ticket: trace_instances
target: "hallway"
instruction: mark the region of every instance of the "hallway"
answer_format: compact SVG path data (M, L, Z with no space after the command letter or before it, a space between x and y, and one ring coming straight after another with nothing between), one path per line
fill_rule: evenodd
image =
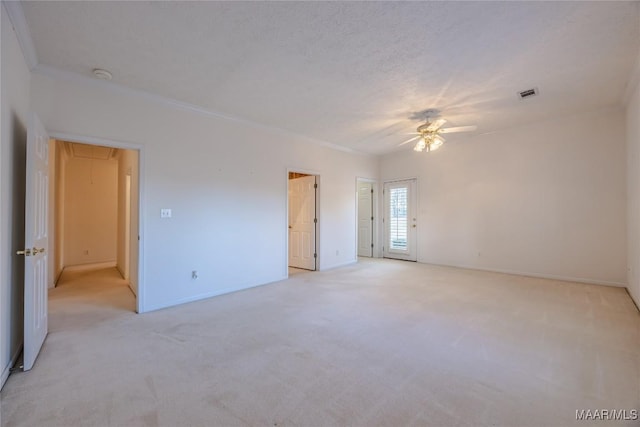
M124 280L116 267L93 270L64 271L60 278L57 287L49 290L50 331L57 330L59 325L64 330L65 323L60 325L60 321L68 322L70 317L75 318L74 322L85 324L95 317L110 315L113 310L135 312L136 297L129 288L128 281ZM73 314L75 316L58 316L62 313Z

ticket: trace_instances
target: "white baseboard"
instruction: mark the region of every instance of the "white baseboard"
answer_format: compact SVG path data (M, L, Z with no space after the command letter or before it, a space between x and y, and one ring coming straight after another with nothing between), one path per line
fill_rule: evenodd
M323 267L318 271L326 271L350 265L357 263L357 259L353 259L348 261L337 264L326 266L328 267Z
M9 376L11 368L15 365L18 359L18 358L22 351L23 347L24 346L20 345L15 353L10 360L8 365L4 367L1 375L0 376L0 390L3 388L5 383Z
M284 276L262 283L242 285L236 287L220 289L184 298L174 301L143 307L139 313L144 313L154 311L179 305L206 299L226 294L242 291L261 286L267 285L287 279L288 277Z
M640 313L640 301L638 301L635 299L634 294L630 291L629 287L626 287L626 290L629 296L634 304Z
M62 267L55 278L54 283L54 287L57 286L58 283L61 277L64 270L64 267Z
M116 261L106 261L108 262L95 263L76 265L69 266L65 266L63 270L66 271L78 271L98 269L109 268L116 267Z
M498 273L506 274L529 277L546 279L589 284L609 286L626 288L626 283L583 278L577 277L555 275L536 273L490 268L462 265L445 264L425 263L427 264L450 267Z

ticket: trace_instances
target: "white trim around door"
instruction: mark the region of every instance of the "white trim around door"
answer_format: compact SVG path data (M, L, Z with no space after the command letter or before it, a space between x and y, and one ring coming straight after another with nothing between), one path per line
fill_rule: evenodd
M377 216L378 208L377 203L378 189L376 181L371 179L356 177L356 247L355 249L357 256L370 257L375 257L379 256L378 243Z
M416 247L417 229L417 179L409 179L405 180L384 182L384 209L383 213L384 231L383 257L412 261L417 261Z
M304 175L306 176L289 177L289 189L288 193L289 201L288 219L289 239L289 259L288 261L289 267L314 271L316 270L316 265L317 255L315 242L316 234L316 198L317 184L315 175Z
M145 165L145 154L144 145L140 144L115 141L101 138L54 131L49 132L50 137L57 140L93 145L132 150L138 151L138 219L138 260L136 306L136 313L142 313L146 312L145 296L144 265L144 211Z

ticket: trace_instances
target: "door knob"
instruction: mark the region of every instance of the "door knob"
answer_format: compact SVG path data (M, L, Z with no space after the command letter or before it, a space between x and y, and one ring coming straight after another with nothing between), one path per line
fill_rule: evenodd
M290 229L292 229L292 226L290 225L287 227Z
M415 228L416 226L416 224L413 224L412 227Z
M19 250L15 253L18 255L22 255L29 256L31 255L31 251L30 249L26 249L24 250Z

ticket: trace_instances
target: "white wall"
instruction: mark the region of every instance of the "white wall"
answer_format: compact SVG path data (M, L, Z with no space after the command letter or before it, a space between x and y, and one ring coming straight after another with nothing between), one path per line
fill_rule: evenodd
M623 286L626 282L626 196L624 115L621 110L614 109L581 114L480 136L448 136L449 142L433 153L419 153L409 150L383 157L381 163L382 181L410 177L418 177L418 261L423 262L476 268Z
M303 138L284 132L158 104L146 98L106 89L100 85L34 74L32 81L32 105L50 132L83 135L128 143L143 144L141 174L143 228L140 233L144 244L140 266L145 280L139 290L145 305L139 309L146 311L279 280L287 276L287 225L286 220L287 168L320 174L319 263L321 270L355 261L355 198L354 185L356 176L376 176L378 161L375 157L346 153L308 142ZM160 208L172 208L172 219L160 219ZM191 270L198 270L199 279L191 280Z
M26 134L30 87L29 78L29 71L21 51L14 31L3 4L0 8L1 12L1 82L0 167L0 388L6 380L13 358L17 357L22 345L22 335L24 259L14 254L16 250L24 247L24 205Z
M101 263L111 263L115 266L117 249L118 161L114 159L93 159L82 157L73 156L66 162L64 198L64 267Z
M628 104L626 112L627 150L627 179L628 213L627 217L628 239L628 290L635 302L640 308L640 85L636 85Z

